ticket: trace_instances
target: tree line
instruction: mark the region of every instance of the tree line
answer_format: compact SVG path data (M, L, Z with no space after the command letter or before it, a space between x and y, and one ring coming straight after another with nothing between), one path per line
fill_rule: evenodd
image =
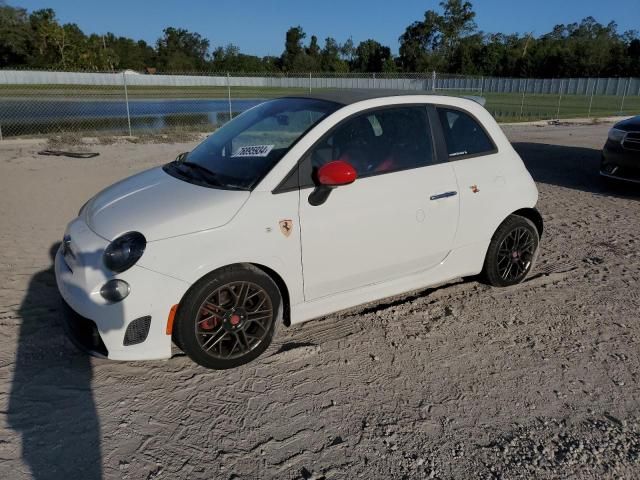
M544 35L488 33L479 31L475 22L476 15L471 2L460 0L443 0L439 10L427 10L423 18L410 24L399 38L399 52L395 56L390 48L371 38L355 45L351 38L342 43L329 36L322 45L314 34L308 37L301 26L292 27L285 33L284 50L280 56L256 56L243 53L233 44L212 48L210 41L196 32L172 27L164 29L160 38L153 44L113 34L86 34L74 23L61 24L52 8L29 11L0 1L0 68L25 68L102 71L137 70L152 68L160 72L188 72L203 71L259 73L292 72L431 72L493 76L542 77L640 76L640 39L636 31L619 32L614 21L604 26L590 16L576 23L558 25Z

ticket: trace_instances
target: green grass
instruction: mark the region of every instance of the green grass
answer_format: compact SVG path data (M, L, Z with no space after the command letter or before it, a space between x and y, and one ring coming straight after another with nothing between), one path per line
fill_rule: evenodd
M486 95L487 101L487 109L500 121L525 121L545 119L580 118L589 117L594 118L628 114L628 115L640 113L640 97L626 97L622 106L622 97L616 96L595 96L591 102L591 96L579 95L565 95L561 99L556 95L525 95L523 104L523 95L511 94L500 94L490 93Z
M594 96L592 103L589 95L563 95L561 99L558 95L540 94L526 94L523 99L523 94L507 93L496 93L488 92L481 94L477 91L447 91L448 95L464 96L468 95L483 96L486 100L486 107L499 122L516 122L540 120L575 118L594 118L621 115L632 115L640 113L640 96L627 96L622 105L622 96L601 95Z

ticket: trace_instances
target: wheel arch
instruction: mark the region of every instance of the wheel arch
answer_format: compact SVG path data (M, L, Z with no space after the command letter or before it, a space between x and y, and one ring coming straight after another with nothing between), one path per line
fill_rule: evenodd
M536 208L522 208L512 213L511 215L516 215L525 218L529 220L535 225L538 232L539 237L542 237L543 232L544 228L544 224L542 216Z
M282 297L283 309L283 324L288 327L291 325L291 313L290 296L288 288L282 276L272 269L264 265L256 263L249 263L254 267L262 271L272 279L278 288Z
M220 270L229 269L236 267L258 269L269 277L276 285L281 295L283 307L283 322L286 327L291 326L291 316L290 295L289 290L282 276L270 267L259 263L249 262L237 262L217 267L198 278L183 295L180 300L180 306L184 299L193 288L204 279L209 276Z

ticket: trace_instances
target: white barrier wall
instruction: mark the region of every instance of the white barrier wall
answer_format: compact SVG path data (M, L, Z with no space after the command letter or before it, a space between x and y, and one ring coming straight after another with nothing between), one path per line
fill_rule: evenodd
M310 74L294 74L282 76L189 75L146 75L133 72L107 73L0 70L0 85L63 85L120 86L124 84L135 86L195 87L200 86L222 87L287 88L374 88L430 91L434 90L467 90L497 93L518 93L580 95L640 95L640 78L592 78L540 79L450 76L430 73L418 74L350 74L342 75Z

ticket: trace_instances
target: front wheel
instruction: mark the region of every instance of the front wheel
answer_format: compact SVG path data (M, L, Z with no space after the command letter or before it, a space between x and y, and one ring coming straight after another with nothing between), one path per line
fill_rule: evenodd
M270 277L257 268L248 265L225 268L212 273L196 284L184 298L178 310L174 332L174 340L193 361L207 368L218 369L233 368L247 363L255 359L267 349L271 343L276 329L281 309L281 297L277 286Z
M483 271L483 277L491 286L504 287L521 283L532 269L537 256L539 244L539 234L534 224L529 220L521 216L513 215L505 220L496 231L489 246L485 260Z

